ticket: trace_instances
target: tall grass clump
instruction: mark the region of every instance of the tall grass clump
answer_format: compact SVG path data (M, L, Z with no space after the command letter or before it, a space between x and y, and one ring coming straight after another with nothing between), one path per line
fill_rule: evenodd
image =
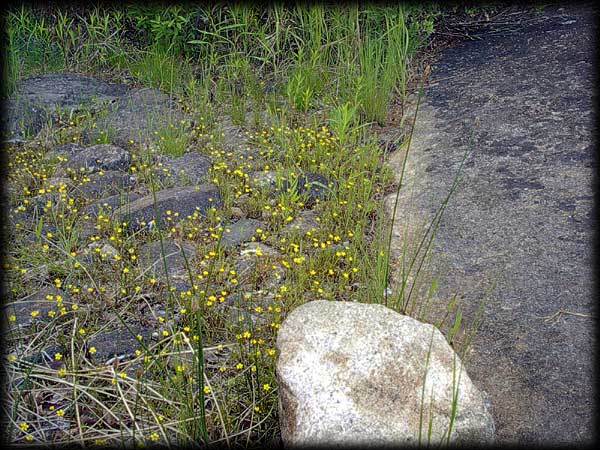
M104 70L117 68L123 65L125 61L124 43L122 38L125 28L123 11L116 8L106 9L96 7L86 10L71 7L60 9L53 9L49 7L20 5L6 11L6 21L10 52L10 66L8 82L13 85L18 79L47 72Z
M42 72L67 71L112 70L115 74L129 72L143 84L172 91L195 77L212 97L219 90L227 93L229 102L246 97L257 97L257 86L274 89L287 98L292 107L304 112L331 102L342 103L350 100L358 106L363 120L383 123L392 96L399 93L402 100L406 100L411 58L432 30L431 12L412 6L360 7L356 5L329 6L317 5L286 7L275 3L263 9L242 4L238 5L176 6L135 5L128 9L116 6L86 10L76 7L57 9L21 6L7 11L7 29L11 51L9 82ZM241 60L245 68L243 77L231 76Z
M196 31L197 37L189 41L191 48L189 53L197 59L203 77L214 79L220 76L228 65L227 61L238 57L240 52L249 61L260 79L277 86L282 86L291 106L303 112L322 106L324 95L338 102L351 101L358 105L364 120L383 123L392 97L398 91L406 101L411 58L432 30L432 22L417 8L404 6L360 9L357 5L326 7L322 5L300 6L288 9L274 4L262 11L250 6L239 5L231 8L200 8L197 13L202 19L203 26Z

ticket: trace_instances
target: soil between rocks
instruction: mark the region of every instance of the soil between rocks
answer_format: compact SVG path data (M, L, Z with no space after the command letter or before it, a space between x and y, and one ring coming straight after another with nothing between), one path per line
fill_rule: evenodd
M456 292L466 320L472 320L489 290L482 323L465 365L474 383L490 395L498 443L560 444L591 441L597 436L593 422L596 412L593 384L594 332L598 315L592 296L594 273L592 268L593 184L598 165L593 154L593 51L595 47L597 9L590 4L580 4L566 7L550 5L541 12L529 12L533 19L514 23L509 32L483 34L479 40L463 41L443 51L435 61L417 120L394 231L393 256L401 255L404 233L418 233L422 224L431 219L449 190L468 144L470 132L474 132L474 150L464 166L462 183L450 201L436 239L430 272L441 274L436 300L444 305ZM404 153L398 152L389 160L399 176ZM388 212L393 202L394 194L388 197ZM578 314L554 314L563 310Z

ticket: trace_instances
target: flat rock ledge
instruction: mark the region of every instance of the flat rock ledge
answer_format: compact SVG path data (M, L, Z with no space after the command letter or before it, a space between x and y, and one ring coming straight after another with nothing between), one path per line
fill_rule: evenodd
M5 112L0 120L2 130L6 135L6 140L26 140L28 136L33 137L39 132L47 121L57 119L59 110L65 113L77 112L87 110L94 111L115 101L127 92L128 87L124 85L110 84L85 75L70 73L51 73L33 77L20 81L17 85L15 91L7 101L2 102Z
M277 337L277 349L280 356L277 365L281 433L284 446L327 445L358 446L450 444L486 444L494 442L495 426L482 393L473 385L461 362L438 329L380 305L348 302L314 301L298 307L284 321ZM456 411L448 443L448 432L452 415L453 399L456 395Z
M152 221L159 219L162 225L174 224L180 220L196 215L205 216L210 208L221 206L221 198L217 187L213 184L204 184L199 186L170 188L159 191L155 194L149 194L117 209L113 212L113 216L120 221L127 220L135 231L144 228Z

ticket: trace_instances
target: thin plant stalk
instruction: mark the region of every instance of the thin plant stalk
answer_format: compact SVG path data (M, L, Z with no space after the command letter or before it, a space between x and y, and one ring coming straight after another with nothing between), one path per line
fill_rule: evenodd
M394 204L390 228L388 235L387 249L387 253L385 261L385 275L384 298L384 305L387 306L388 302L387 288L388 284L390 256L391 254L391 245L393 234L393 227L396 218L400 192L402 188L405 171L414 131L420 104L423 94L423 88L428 72L426 71L422 78L417 100L414 116L407 143L407 147L404 155L400 177L396 191Z

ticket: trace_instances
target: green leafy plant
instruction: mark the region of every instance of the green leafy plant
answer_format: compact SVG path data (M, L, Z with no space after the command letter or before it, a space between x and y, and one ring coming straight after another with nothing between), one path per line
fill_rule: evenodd
M350 132L357 122L357 106L351 106L349 102L348 102L334 109L330 112L330 127L337 137L341 145L345 145L348 141Z

